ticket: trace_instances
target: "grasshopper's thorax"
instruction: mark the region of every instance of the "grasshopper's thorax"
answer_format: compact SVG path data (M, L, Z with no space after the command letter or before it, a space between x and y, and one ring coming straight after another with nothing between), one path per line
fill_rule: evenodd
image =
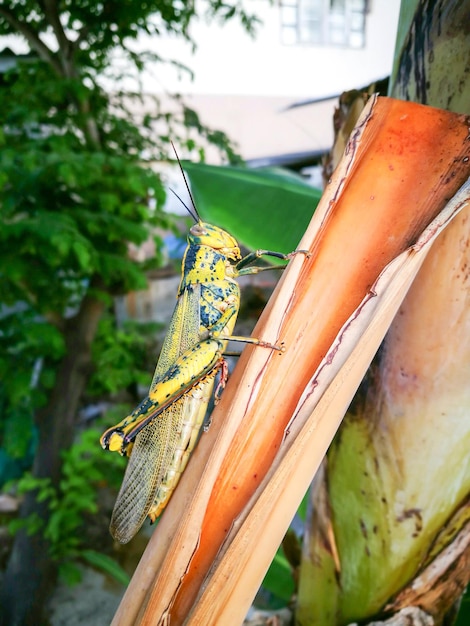
M234 262L240 261L241 257L240 250L237 241L227 232L213 225L203 222L199 222L191 226L188 237L188 241L190 248L192 245L201 246L205 246L210 248Z
M179 296L188 285L199 283L212 283L225 280L235 275L231 265L241 259L240 249L237 242L230 234L215 226L200 221L192 227L188 236L188 245L183 258L182 278L179 289Z

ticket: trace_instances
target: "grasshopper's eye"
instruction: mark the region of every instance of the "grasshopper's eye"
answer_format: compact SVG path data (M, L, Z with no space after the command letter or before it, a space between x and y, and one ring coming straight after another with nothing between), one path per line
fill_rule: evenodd
M195 236L204 236L208 234L207 232L201 224L198 223L193 225L190 229L190 233Z

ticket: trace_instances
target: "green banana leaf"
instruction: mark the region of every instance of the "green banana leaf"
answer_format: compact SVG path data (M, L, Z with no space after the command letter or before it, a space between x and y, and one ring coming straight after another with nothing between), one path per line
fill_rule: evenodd
M193 196L202 219L223 228L232 234L241 244L250 249L265 249L286 252L296 249L300 239L308 224L321 196L321 191L307 184L301 177L279 169L267 169L259 170L230 166L214 166L201 163L193 163L185 161L183 166L189 177Z

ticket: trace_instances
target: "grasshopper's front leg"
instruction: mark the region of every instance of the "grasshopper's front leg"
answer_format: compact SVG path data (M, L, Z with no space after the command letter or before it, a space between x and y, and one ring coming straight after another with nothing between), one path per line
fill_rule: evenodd
M236 266L236 271L239 276L260 273L258 272L274 269L284 269L285 266L265 266L267 267L253 266L249 267L249 265L263 256L267 256L288 261L298 254L303 254L309 258L311 254L309 250L299 249L286 254L269 250L259 249L250 253L239 261Z
M142 429L151 421L155 419L172 404L182 397L209 374L215 375L215 371L221 368L224 360L222 354L222 343L216 339L210 338L200 342L182 354L134 411L115 426L105 431L101 437L100 441L103 448L125 454L128 446Z

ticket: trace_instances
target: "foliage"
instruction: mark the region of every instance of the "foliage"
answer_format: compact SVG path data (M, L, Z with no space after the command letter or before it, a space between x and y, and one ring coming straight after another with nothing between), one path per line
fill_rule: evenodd
M95 428L87 430L71 448L63 453L62 478L58 487L53 486L50 478L38 478L26 472L16 484L16 492L21 495L29 491L36 491L38 502L47 502L49 513L47 522L35 515L11 521L9 528L13 533L24 527L29 534L41 531L48 541L50 557L59 564L59 572L67 582L75 582L79 571L73 563L79 558L110 573L121 582L127 582L127 576L113 560L92 550L83 548L86 544L86 529L84 529L84 515L97 513L98 486L114 481L118 481L124 467L124 459L116 455L110 455L114 458L104 460L101 449L95 445L101 432Z
M16 308L4 309L4 313L0 317L0 486L6 480L17 476L24 469L30 465L37 437L33 418L35 411L44 406L54 382L56 363L64 353L64 344L63 337L57 328L38 318L35 311L25 306L16 305Z
M150 383L156 359L157 349L153 349L155 342L155 333L159 326L155 323L142 323L131 320L125 321L121 328L117 328L113 317L109 314L101 318L93 348L94 371L91 375L87 389L87 395L94 396L113 394L121 390L136 388L139 384L146 388Z

